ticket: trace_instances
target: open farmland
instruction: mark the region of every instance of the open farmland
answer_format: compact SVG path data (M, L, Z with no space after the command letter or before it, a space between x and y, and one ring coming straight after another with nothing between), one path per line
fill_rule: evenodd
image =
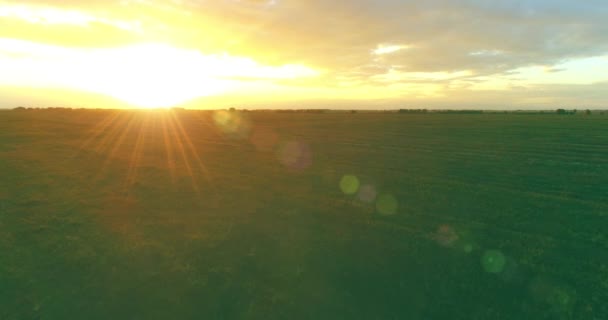
M608 309L608 117L600 114L586 115L310 113L169 111L31 111L0 111L0 319L544 319L607 319Z

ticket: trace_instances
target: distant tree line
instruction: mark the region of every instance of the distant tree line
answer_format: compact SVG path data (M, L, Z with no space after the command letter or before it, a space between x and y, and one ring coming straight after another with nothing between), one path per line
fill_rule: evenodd
M398 113L426 113L429 111L426 109L399 109Z
M331 110L327 109L278 109L274 111L277 113L325 113Z
M250 110L246 109L237 109L232 107L223 110L231 112L263 112L286 113L312 113L316 114L327 113L351 113L353 114L361 112L366 113L388 113L411 114L441 113L446 114L480 114L487 113L520 114L525 115L544 114L553 112L548 110L486 110L460 110L446 109L448 110L409 109L359 110L311 109L254 109ZM46 108L17 106L11 110L18 111L40 110L59 111L86 110L106 110L108 109L92 108L50 107ZM570 109L558 108L554 112L559 115L573 115L577 114L577 109ZM604 115L607 110L601 110L591 111L589 108L582 111L585 115L590 115L594 113ZM187 111L182 107L172 107L171 110L176 111ZM209 110L198 110L204 112Z
M458 114L481 114L485 111L481 110L438 110L437 113L441 113Z
M68 107L50 107L46 108L32 107L26 107L20 106L12 109L16 111L35 110L42 110L61 111L70 111L75 109ZM83 110L85 109L83 108L79 108Z
M556 113L560 115L573 115L577 113L577 111L576 109L572 110L561 109L561 108L556 110Z

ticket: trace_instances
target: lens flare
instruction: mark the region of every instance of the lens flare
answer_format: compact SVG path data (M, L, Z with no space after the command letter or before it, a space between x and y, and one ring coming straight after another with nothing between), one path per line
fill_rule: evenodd
M242 139L248 137L250 133L251 129L251 123L243 113L236 111L231 111L222 110L214 112L213 117L214 122L223 133L232 138Z
M383 215L393 215L397 213L398 207L398 202L396 198L392 195L390 194L382 194L377 198L376 203L376 208L377 212Z
M456 232L452 226L443 224L439 226L434 236L435 239L439 245L446 247L452 247L457 240L459 240L459 236Z
M343 193L347 195L352 195L356 193L359 189L359 179L354 175L344 175L341 180L340 183L340 188Z
M278 156L279 160L284 166L293 170L300 171L305 169L311 166L312 162L312 154L310 149L308 145L297 141L290 141L279 147Z
M481 258L481 264L484 270L489 273L495 273L493 274L501 273L504 269L506 262L506 258L502 252L498 250L486 250Z
M374 186L370 185L364 185L359 188L358 197L358 199L366 203L373 203L376 198L377 194L377 192Z

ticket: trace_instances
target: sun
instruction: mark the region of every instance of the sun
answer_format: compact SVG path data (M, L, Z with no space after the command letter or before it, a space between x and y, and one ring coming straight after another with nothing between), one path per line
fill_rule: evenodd
M117 83L98 88L96 90L125 102L135 107L152 109L175 106L199 97L210 95L218 92L213 89L215 82L211 79L202 79L190 80L178 77L166 77L159 74L158 79L150 79L136 73L134 74L126 75L127 81L121 80Z
M199 97L210 96L246 88L252 84L259 84L252 80L267 81L317 76L318 72L305 66L290 64L278 66L264 66L250 58L231 56L227 53L215 54L203 54L199 51L173 47L166 44L149 43L96 51L94 57L88 57L88 61L95 61L97 65L90 76L82 75L84 89L108 95L141 108L150 108L171 107Z
M99 56L94 60L100 62L96 70L91 73L94 77L84 80L84 89L108 95L140 108L157 108L174 106L199 97L222 93L230 88L230 81L215 78L206 73L205 57L197 53L160 44L144 44L114 49L110 49L105 52L98 52Z
M217 82L213 79L206 79L202 78L190 79L180 76L170 76L159 74L149 77L136 73L125 75L125 78L120 80L115 83L96 89L108 95L118 99L136 107L143 108L159 108L175 106L203 96L207 96L221 92Z

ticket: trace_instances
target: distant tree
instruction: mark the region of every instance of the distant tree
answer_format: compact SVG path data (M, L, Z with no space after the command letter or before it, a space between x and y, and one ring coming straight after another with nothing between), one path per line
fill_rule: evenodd
M561 115L566 114L566 110L564 109L558 109L557 108L556 113Z
M483 110L455 110L450 109L446 110L436 111L439 113L458 114L482 114L483 112Z
M398 113L426 113L429 111L426 109L400 109L399 108Z
M232 112L235 112L237 110L233 107L232 107L228 109L230 110L228 111Z
M586 115L591 115L591 110L590 109L586 109L585 112Z
M15 108L12 110L18 110L19 111L26 110L26 108L21 106Z
M351 114L354 114L358 112L355 110L351 110Z

